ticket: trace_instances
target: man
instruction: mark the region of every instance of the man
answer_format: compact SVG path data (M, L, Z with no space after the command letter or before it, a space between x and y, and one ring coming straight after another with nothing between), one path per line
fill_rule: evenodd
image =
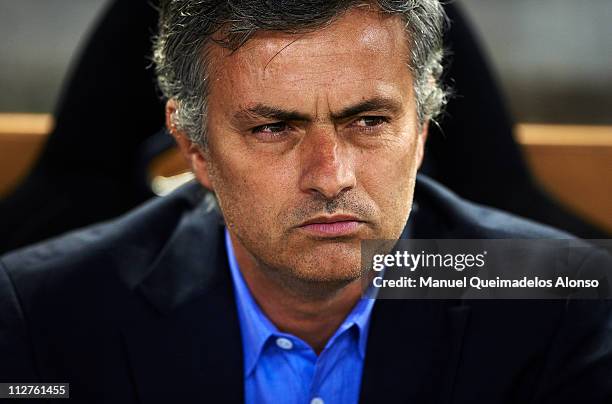
M445 94L438 82L441 70L443 12L438 1L385 1L231 2L178 0L162 2L155 57L160 86L167 98L167 125L197 178L168 197L158 199L117 220L80 231L3 257L0 263L0 354L0 379L13 382L70 382L72 399L81 402L248 402L319 403L456 402L607 402L611 397L610 307L606 302L547 302L375 301L361 298L360 241L366 239L563 237L557 232L462 200L427 178L417 176L429 124L444 104ZM414 192L420 209L411 215Z

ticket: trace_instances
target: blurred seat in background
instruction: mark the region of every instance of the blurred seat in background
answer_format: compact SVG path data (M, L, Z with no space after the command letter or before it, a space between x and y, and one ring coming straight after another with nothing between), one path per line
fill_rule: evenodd
M452 24L445 38L449 52L449 68L446 73L447 81L454 90L455 96L449 103L440 126L431 125L424 165L422 171L444 184L460 195L470 200L502 209L567 231L583 238L606 238L606 232L582 220L564 208L537 185L527 166L513 135L515 124L507 108L493 72L470 23L456 2L445 7Z
M56 125L31 172L11 194L0 202L0 252L35 242L84 225L114 217L137 205L153 195L146 185L141 166L143 142L163 126L163 108L155 89L153 72L150 68L150 44L157 13L147 0L123 0L113 2L99 21L74 66L55 114Z
M148 0L115 0L100 20L83 51L67 84L56 112L56 125L33 169L18 187L0 202L0 253L44 239L78 227L115 217L153 196L148 175L149 163L162 153L173 148L173 142L163 129L163 104L155 89L153 70L150 65L151 38L156 29L157 13ZM513 124L487 62L475 37L457 4L446 5L452 24L446 39L450 51L449 68L445 75L456 95L450 102L440 127L432 126L422 171L443 183L464 197L558 227L586 238L605 237L604 232L584 222L562 208L536 186L513 138Z

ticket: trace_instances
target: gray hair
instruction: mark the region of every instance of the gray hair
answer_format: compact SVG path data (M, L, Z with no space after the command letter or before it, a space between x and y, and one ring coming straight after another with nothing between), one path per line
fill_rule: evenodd
M418 119L421 124L438 116L446 103L447 93L441 83L443 51L443 33L446 17L442 6L438 0L209 0L162 0L160 8L159 33L154 40L154 59L159 87L166 98L177 100L178 107L172 123L185 132L193 142L206 146L206 127L209 57L206 45L213 42L233 50L239 49L257 30L268 30L294 33L311 31L331 23L349 9L360 6L371 5L377 6L383 14L401 15L404 21L410 50L408 65L414 77L414 89Z

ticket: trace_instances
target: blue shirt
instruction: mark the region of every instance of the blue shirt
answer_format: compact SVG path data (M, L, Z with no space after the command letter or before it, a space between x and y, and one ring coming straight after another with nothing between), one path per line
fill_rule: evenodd
M374 302L374 299L360 299L354 308L328 342L319 356L302 340L290 334L280 332L263 312L253 298L243 278L236 260L229 234L226 229L225 241L235 293L242 338L244 362L245 403L250 404L274 403L293 404L349 404L358 402L362 375L370 316Z

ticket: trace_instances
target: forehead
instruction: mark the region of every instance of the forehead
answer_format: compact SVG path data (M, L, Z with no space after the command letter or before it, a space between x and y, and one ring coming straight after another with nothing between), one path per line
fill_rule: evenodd
M315 31L301 34L293 34L265 31L258 32L244 45L234 52L212 44L209 55L211 59L211 79L210 102L232 93L229 104L270 103L295 104L309 97L326 98L331 104L352 95L362 97L366 92L373 96L382 93L402 93L409 89L411 79L408 67L408 48L402 19L398 16L383 15L379 12L363 8L357 8L350 11L328 25Z

